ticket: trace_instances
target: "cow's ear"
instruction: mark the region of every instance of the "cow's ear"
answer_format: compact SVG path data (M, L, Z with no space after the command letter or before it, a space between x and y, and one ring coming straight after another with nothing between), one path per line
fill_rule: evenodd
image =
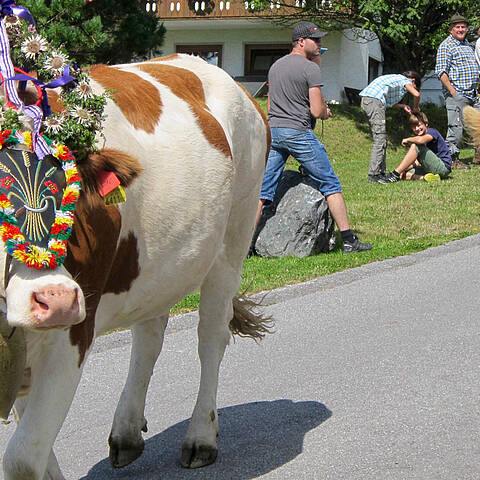
M138 160L130 155L118 150L110 149L104 149L100 151L90 154L85 161L79 162L78 167L83 183L84 188L88 191L96 190L98 173L103 170L113 172L116 174L122 186L126 187L130 185L135 178L141 173L143 169Z

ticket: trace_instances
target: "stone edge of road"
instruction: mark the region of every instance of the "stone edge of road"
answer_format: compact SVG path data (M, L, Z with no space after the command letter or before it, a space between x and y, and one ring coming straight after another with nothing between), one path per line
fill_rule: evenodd
M269 291L260 292L252 296L253 300L260 301L265 305L270 305L323 290L346 284L398 268L407 267L424 262L432 258L440 257L455 252L472 248L480 244L480 233L436 247L432 247L422 251L407 255L370 263L357 267L349 269L305 282L286 286ZM131 340L130 329L98 337L95 342L92 353L97 353L130 344ZM172 316L167 327L166 334L173 334L180 331L196 327L198 320L198 311Z

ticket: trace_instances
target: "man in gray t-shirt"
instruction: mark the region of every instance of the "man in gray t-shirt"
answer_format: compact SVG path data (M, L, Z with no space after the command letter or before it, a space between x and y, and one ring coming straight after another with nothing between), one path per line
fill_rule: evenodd
M295 55L289 54L279 59L270 69L268 77L269 85L269 97L270 101L268 114L270 127L276 127L291 128L301 130L307 130L311 128L312 120L312 115L310 111L309 88L322 86L321 73L319 66L301 55Z
M325 196L330 211L340 231L343 243L342 248L343 253L371 250L372 246L368 243L361 243L351 230L346 207L339 180L334 172L323 145L313 133L312 126L317 118L325 120L331 116L331 112L322 95L320 63L321 39L326 33L319 31L318 25L308 22L303 22L295 26L292 35L292 52L276 61L271 67L268 75L269 89L268 103L269 123L272 135L272 143L263 180L257 218L257 225L260 218L263 205L272 201L282 172L289 154L298 160L307 174L316 182L321 193Z

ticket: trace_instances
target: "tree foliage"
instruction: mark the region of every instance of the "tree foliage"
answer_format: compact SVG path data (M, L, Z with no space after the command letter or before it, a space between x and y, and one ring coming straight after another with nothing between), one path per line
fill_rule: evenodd
M159 48L163 41L165 29L153 12L147 13L143 8L143 2L132 0L93 0L85 2L85 0L22 0L19 4L28 8L35 19L38 31L52 43L63 46L69 53L70 57L82 64L101 63L120 63L147 56L150 52Z
M313 21L328 30L354 28L359 36L363 35L362 28L376 34L380 42L384 56L384 69L385 73L400 72L411 69L424 75L434 67L437 47L449 32L449 19L457 11L471 20L471 39L475 38L473 34L480 26L480 8L477 0L395 0L304 0L299 7L291 9L291 13L285 15L280 18L271 17L272 21L283 24L290 24L303 20ZM256 10L260 9L264 12L270 10L270 0L255 0ZM281 6L293 5L289 0L281 0Z

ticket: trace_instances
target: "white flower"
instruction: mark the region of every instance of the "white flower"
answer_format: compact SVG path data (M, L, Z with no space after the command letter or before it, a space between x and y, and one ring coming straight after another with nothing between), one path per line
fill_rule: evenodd
M47 40L40 35L36 34L28 37L23 41L21 46L21 50L28 58L33 59L39 54L47 50L48 46Z
M47 58L44 63L44 68L49 71L55 74L62 74L64 69L67 65L69 60L67 56L63 53L58 51L52 51Z
M9 15L4 18L4 23L6 28L8 29L12 28L21 24L20 17L19 17L15 15Z
M83 99L91 98L94 95L92 87L85 81L81 81L75 89L79 96Z
M74 109L70 111L70 115L75 118L76 118L79 124L83 125L87 125L91 123L93 119L91 113L86 109L82 107L75 107Z
M49 115L43 122L43 124L47 132L56 133L57 133L62 130L63 126L64 118L60 115Z

